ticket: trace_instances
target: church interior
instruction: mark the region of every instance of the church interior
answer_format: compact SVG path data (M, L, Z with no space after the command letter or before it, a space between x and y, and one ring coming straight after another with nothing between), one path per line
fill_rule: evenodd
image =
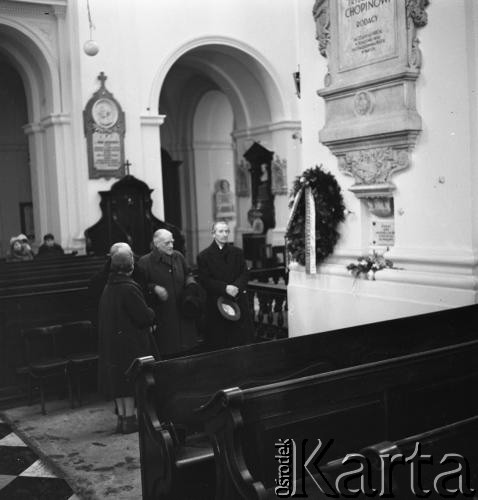
M478 380L478 189L478 38L478 2L471 0L143 0L1 0L0 5L0 447L0 499L231 500L289 496L346 498L353 490L365 496L398 492L396 498L445 497L453 490L463 498L478 498L478 405L472 396ZM208 350L208 325L196 319L198 348L171 356L137 356L126 375L134 386L138 431L129 434L115 433L115 406L102 398L97 389L99 305L115 242L128 243L136 264L155 250L157 233L173 235L174 247L197 282L203 285L198 256L215 241L216 221L227 222L230 248L238 248L247 268L242 319L250 316L251 342ZM392 455L403 457L403 472L386 476L376 471ZM436 464L416 474L418 449ZM103 272L101 290L92 292L92 278ZM344 462L347 453L358 453L360 466ZM223 312L232 329L237 318L226 306ZM442 458L453 452L455 469Z

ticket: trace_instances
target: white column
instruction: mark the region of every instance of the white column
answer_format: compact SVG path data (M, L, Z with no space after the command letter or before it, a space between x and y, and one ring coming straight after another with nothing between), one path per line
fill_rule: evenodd
M166 115L144 115L140 117L142 146L142 157L144 176L144 180L153 191L151 196L153 201L152 208L154 215L164 221L163 187L162 182L161 147L160 140L160 127L164 122Z
M37 242L41 241L43 234L47 233L49 215L47 207L48 178L46 172L44 146L44 130L40 123L30 123L22 127L28 138L30 162L30 169L32 193L32 199L35 233L35 237Z
M53 233L65 248L71 249L73 245L73 237L76 233L79 207L77 202L75 162L71 155L72 150L70 120L70 116L66 114L52 114L40 120L44 131L45 162L47 181L47 193L48 231Z
M289 192L296 176L302 171L301 158L301 143L300 134L301 126L299 121L285 121L272 124L270 126L272 149L274 152L274 158L278 157L282 160L287 160L287 183ZM274 200L276 220L276 226L271 232L270 239L270 243L277 246L284 245L285 229L288 220L289 210L288 206L289 200L288 194L276 195Z

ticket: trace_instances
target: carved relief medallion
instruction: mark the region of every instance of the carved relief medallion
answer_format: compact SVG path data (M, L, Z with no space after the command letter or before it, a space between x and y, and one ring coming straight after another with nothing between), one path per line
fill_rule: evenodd
M373 95L369 92L365 91L361 91L356 93L354 99L354 107L356 114L362 116L367 114L371 114L373 110Z
M381 148L376 148L366 149L349 152L339 158L339 168L346 174L352 176L357 184L383 184L389 182L392 174L409 166L409 155L407 150L401 149L395 149L391 147L385 147Z

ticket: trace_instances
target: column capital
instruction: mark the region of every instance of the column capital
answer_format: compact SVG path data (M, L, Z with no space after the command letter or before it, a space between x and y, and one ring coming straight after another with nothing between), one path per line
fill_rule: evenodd
M141 126L146 126L157 127L161 126L164 122L166 118L166 115L142 115L141 114L140 119Z
M40 124L41 122L42 127L45 129L51 126L62 125L69 124L71 120L69 114L59 113L55 113L57 114L51 114L46 116L42 118Z
M30 122L32 123L28 123L22 127L26 135L33 135L35 134L44 132L44 128L40 122Z

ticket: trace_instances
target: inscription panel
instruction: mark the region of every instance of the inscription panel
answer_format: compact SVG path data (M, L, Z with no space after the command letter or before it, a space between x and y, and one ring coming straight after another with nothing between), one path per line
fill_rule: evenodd
M387 219L377 219L372 220L371 229L371 240L370 244L376 246L384 246L389 247L394 246L395 242L395 227L393 218Z
M397 9L396 0L339 0L338 11L339 57L339 72L353 69L376 62L398 56L397 27Z
M116 132L108 133L103 133L95 132L93 135L93 160L94 168L98 170L115 170L120 169L122 165L121 148L121 139L120 134Z

